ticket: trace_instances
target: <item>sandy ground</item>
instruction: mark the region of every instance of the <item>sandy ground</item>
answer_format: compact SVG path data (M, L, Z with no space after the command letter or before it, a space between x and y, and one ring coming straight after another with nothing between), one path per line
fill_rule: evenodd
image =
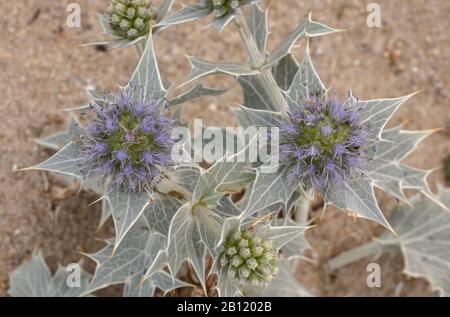
M86 102L83 87L93 85L99 89L114 88L116 84L124 84L133 70L137 57L134 49L105 51L77 46L101 38L95 14L105 7L105 0L79 0L82 10L82 29L70 29L65 24L67 3L72 1L37 0L3 1L0 5L0 25L2 32L0 46L0 296L4 296L8 287L8 274L30 256L33 249L40 247L53 267L59 262L65 264L79 260L79 251L92 252L102 246L94 237L111 235L111 228L106 228L100 234L95 231L99 216L98 206L87 207L96 197L83 193L76 198L76 191L67 188L53 176L40 172L19 172L15 170L43 161L51 153L32 143L34 138L62 129L65 116L59 110ZM311 11L314 19L348 31L311 41L311 54L323 81L342 96L351 88L354 94L363 99L404 95L422 89L421 93L408 102L396 116L391 125L402 123L409 129L423 129L448 128L434 134L407 161L414 166L427 169L439 167L450 150L449 126L450 122L450 42L448 32L450 28L450 0L416 0L380 1L383 27L370 29L366 25L366 1L355 0L277 1L263 1L263 5L270 7L270 27L272 31L269 46L273 46ZM367 221L359 220L355 224L342 213L330 210L307 235L314 249L309 253L316 263L301 263L298 278L317 295L386 295L415 296L432 294L429 284L421 279L406 278L402 273L403 261L399 255L385 255L379 261L382 268L382 288L370 289L365 285L367 259L343 268L332 274L323 268L324 261L340 252L361 244L382 231L380 227ZM176 27L161 34L156 41L156 48L164 79L180 83L187 75L189 67L184 54L220 61L244 61L238 34L230 27L221 35L210 29L204 30L200 22ZM185 113L187 118L200 117L209 124L222 125L233 123L229 107L240 101L240 90L236 86L224 96L205 99L189 104ZM383 211L389 210L397 203L392 199L379 194ZM215 86L226 87L234 84L232 80L221 78L209 82ZM444 179L439 170L429 178L434 187ZM294 51L300 59L302 51L300 47ZM312 215L321 216L316 210Z

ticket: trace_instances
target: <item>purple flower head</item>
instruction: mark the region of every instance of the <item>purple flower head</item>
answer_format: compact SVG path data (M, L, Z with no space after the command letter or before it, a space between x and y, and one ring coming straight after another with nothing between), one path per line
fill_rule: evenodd
M322 135L326 137L330 135L332 133L333 129L328 125L324 125L321 129Z
M106 152L108 150L108 146L105 143L99 142L97 143L96 143L92 149L95 153L101 154Z
M82 139L85 157L85 164L91 173L112 179L113 185L123 190L133 192L145 190L151 192L160 174L166 169L172 166L171 151L174 142L171 137L173 128L171 120L164 113L163 101L156 100L144 101L135 101L128 95L122 93L118 96L106 96L100 105L95 103L92 108L97 116L84 130L85 135Z
M324 169L325 171L330 172L334 172L336 168L336 167L333 161L332 160L328 160L325 164Z
M108 132L112 132L116 130L117 128L117 122L113 119L111 119L107 118L105 122L105 127Z
M360 118L360 116L359 112L355 111L348 113L348 115L347 119L349 123L355 125L359 122Z
M309 123L313 123L316 122L317 118L316 116L312 114L309 114L305 116L305 122Z
M120 150L112 152L114 161L115 160L117 160L122 163L129 158L127 152L125 148L121 148Z
M322 190L331 182L344 182L351 174L353 169L361 167L365 159L367 141L365 128L360 123L360 109L354 109L335 100L328 100L315 98L288 114L280 129L280 163L287 168L288 179L295 179L306 186L313 187L318 190Z
M309 150L309 155L314 158L315 157L318 155L319 155L319 151L317 147L316 148L315 144L312 144L312 145Z
M333 146L333 152L335 156L341 156L345 153L346 149L347 148L343 145L338 143Z

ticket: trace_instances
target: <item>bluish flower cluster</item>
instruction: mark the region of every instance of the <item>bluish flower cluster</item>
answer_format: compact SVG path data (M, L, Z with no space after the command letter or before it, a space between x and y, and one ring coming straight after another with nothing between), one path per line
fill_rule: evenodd
M173 127L170 119L164 115L164 100L135 101L129 96L123 93L118 96L107 96L101 104L95 103L91 106L97 116L85 129L85 133L81 140L83 145L83 152L85 156L85 165L89 173L111 178L113 186L118 187L124 190L134 192L144 190L151 192L155 183L163 170L173 165L171 157L171 149L174 143L171 136Z
M288 117L280 128L280 163L287 168L289 181L299 181L304 185L319 190L323 190L329 182L342 182L347 179L355 168L360 168L366 157L367 132L361 123L360 114L360 109L354 109L336 100L316 99L310 101L289 113Z

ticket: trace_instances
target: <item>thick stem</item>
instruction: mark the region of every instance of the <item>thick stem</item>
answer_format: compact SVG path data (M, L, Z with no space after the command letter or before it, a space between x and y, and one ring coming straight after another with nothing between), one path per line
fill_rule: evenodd
M346 265L357 261L366 257L371 256L378 254L383 250L383 246L379 242L375 241L371 241L358 247L342 253L336 257L328 261L328 266L331 270L335 270Z
M311 207L311 199L310 199L312 192L311 190L306 191L308 192L303 192L303 193L299 198L296 203L295 210L295 219L298 223L303 224L307 223L309 218L309 215Z
M222 227L220 223L213 216L209 210L205 207L199 204L192 206L193 213L198 221L218 240L220 239L221 235Z
M135 45L136 48L138 53L139 57L141 57L145 49L146 43L146 41L140 40L142 41L138 41Z
M262 69L266 62L265 52L260 52L253 35L251 32L246 20L241 11L237 9L235 23L248 54L251 67L255 69L260 69L261 73L260 75L256 75L259 79L266 92L273 103L284 116L287 112L287 103L279 87L274 78L270 67Z

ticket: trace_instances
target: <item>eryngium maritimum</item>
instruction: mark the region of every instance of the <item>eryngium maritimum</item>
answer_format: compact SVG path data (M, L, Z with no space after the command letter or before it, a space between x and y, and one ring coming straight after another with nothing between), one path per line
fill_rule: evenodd
M114 187L133 192L144 190L151 192L161 173L167 168L173 165L171 157L171 150L173 143L171 138L172 128L172 123L169 118L164 115L163 110L164 100L136 101L123 93L118 96L106 96L101 104L95 103L91 105L97 117L84 129L85 134L81 138L83 153L85 157L85 165L89 174L101 175L104 179L110 177Z
M223 250L220 255L219 263L222 270L228 270L229 276L233 278L241 288L252 287L261 288L266 286L273 278L277 274L278 266L278 253L271 241L264 241L255 233L248 230L239 231L229 234L223 246Z
M347 179L355 169L359 168L364 161L366 154L367 132L361 124L360 115L360 110L348 107L335 100L312 99L299 109L291 111L280 130L280 163L287 167L287 171L290 181L300 180L305 185L320 190L324 189L328 182L341 182Z
M235 10L242 5L242 1L240 0L198 0L198 6L201 8L210 8L214 13L217 18L219 18L226 15L231 12Z
M131 40L147 35L149 32L154 14L152 11L152 4L151 0L111 0L111 2L107 9L107 18L114 35L124 39Z

